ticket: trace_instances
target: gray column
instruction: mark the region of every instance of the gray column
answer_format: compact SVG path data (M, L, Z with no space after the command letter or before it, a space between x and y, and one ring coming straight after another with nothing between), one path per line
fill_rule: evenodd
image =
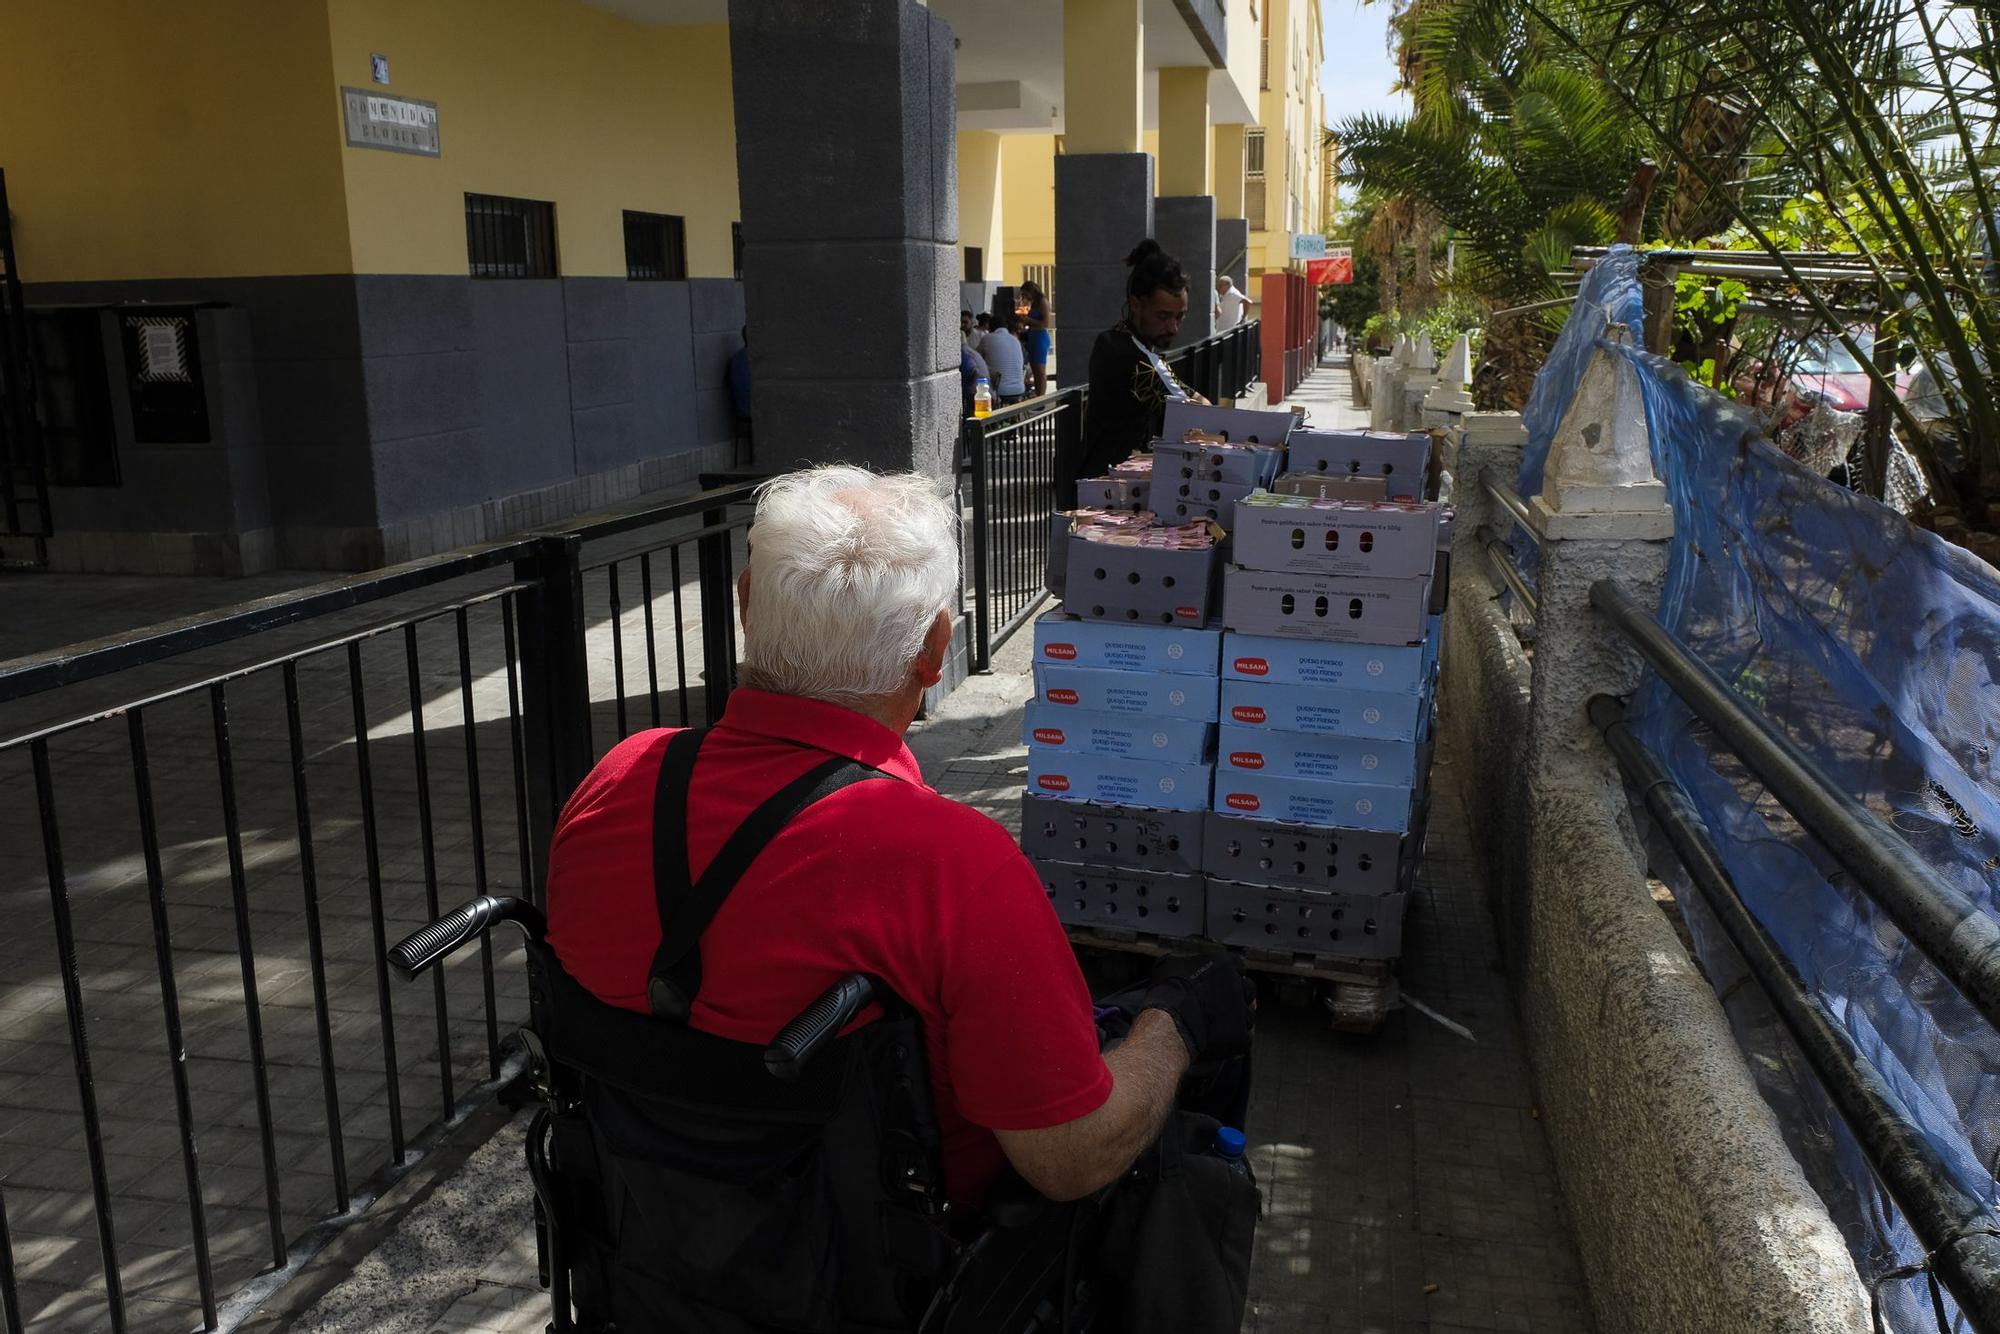
M1178 259L1187 273L1190 286L1189 310L1174 346L1184 346L1210 337L1214 332L1214 289L1217 259L1215 201L1211 195L1162 197L1155 201L1155 236L1167 253Z
M1217 273L1231 276L1237 290L1256 299L1256 295L1250 291L1248 254L1249 238L1249 226L1246 218L1218 218L1215 225Z
M1089 353L1096 336L1125 315L1126 254L1154 231L1154 162L1147 153L1066 154L1056 158L1055 189L1057 344L1057 376L1062 387L1087 383Z
M845 461L947 476L952 472L959 413L957 219L953 34L949 25L914 0L730 0L729 15L756 467L779 470L817 462Z

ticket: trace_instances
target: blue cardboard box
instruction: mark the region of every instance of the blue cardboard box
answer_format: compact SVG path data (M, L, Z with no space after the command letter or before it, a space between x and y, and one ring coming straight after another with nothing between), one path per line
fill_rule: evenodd
M1085 711L1148 715L1157 718L1214 721L1217 715L1220 685L1217 677L1090 668L1038 661L1033 665L1037 702Z
M1337 643L1230 632L1223 636L1221 667L1226 679L1318 686L1340 686L1377 692L1421 693L1430 681L1429 665L1435 661L1435 640L1416 646L1387 646Z
M1049 611L1035 620L1035 661L1080 667L1215 677L1218 673L1222 631L1215 629L1089 621L1057 611Z
M1406 833L1412 818L1412 789L1406 785L1333 782L1282 776L1266 772L1219 768L1215 773L1213 808L1217 813L1250 815L1269 820L1353 830Z
M1028 754L1028 792L1069 801L1136 806L1161 810L1191 811L1208 809L1213 772L1213 765L1171 763L1142 759L1094 755L1076 751L1034 748Z
M1417 740L1387 740L1267 729L1226 723L1218 730L1217 768L1343 783L1410 786L1417 780L1418 744Z
M1031 747L1071 750L1103 755L1136 757L1180 763L1200 764L1212 759L1215 725L1207 721L1082 710L1036 701L1025 709L1025 742Z
M1393 741L1414 741L1423 736L1431 702L1428 692L1387 691L1230 679L1222 683L1219 721L1260 730L1329 734Z

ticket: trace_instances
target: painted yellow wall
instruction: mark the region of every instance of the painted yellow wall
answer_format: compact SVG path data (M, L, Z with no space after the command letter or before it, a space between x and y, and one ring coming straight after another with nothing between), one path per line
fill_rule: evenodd
M1156 162L1156 195L1162 197L1211 195L1208 87L1210 71L1207 67L1171 67L1158 70L1158 141L1160 146Z
M1145 79L1142 32L1143 0L1064 0L1062 7L1064 53L1064 128L1068 153L1136 152L1143 121Z
M306 0L246 4L239 0L94 0L86 7L69 0L8 0L0 6L0 50L8 54L0 88L0 167L5 168L21 274L30 282L342 272L348 268L348 237L341 185L339 105L330 80L325 6Z
M1227 63L1223 73L1235 86L1244 103L1254 111L1258 107L1262 32L1261 7L1267 0L1227 4L1225 16Z
M989 281L1012 281L1008 278L1004 218L1004 198L1001 188L1002 136L990 132L962 131L957 134L960 273L964 273L964 253L967 246L982 247L983 270Z
M1316 5L1307 0L1261 0L1270 6L1269 88L1261 94L1261 122L1266 129L1266 185L1268 230L1251 233L1251 262L1253 270L1290 268L1291 196L1299 198L1298 223L1300 231L1317 231L1321 220L1323 103L1318 87L1318 74L1323 58L1323 36Z
M1245 127L1239 124L1220 124L1213 127L1211 135L1212 174L1215 190L1217 218L1222 219L1241 219L1245 217Z
M1041 134L1010 134L1001 136L1001 189L1005 255L1008 267L1004 272L988 265L989 277L1012 284L1020 281L1022 265L1054 263L1054 136Z
M368 149L343 148L353 268L364 273L464 273L467 265L463 197L468 191L554 201L560 268L565 275L624 275L623 209L683 215L691 276L729 276L733 271L730 223L739 217L727 26L652 27L570 0L328 0L332 57L326 104L335 107L338 86L368 87L371 52L390 57L390 91L438 103L442 157L432 159Z

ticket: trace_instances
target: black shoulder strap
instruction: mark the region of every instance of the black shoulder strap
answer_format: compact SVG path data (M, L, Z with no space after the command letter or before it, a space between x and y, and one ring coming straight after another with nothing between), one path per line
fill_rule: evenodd
M830 756L759 805L727 839L697 881L690 881L687 841L688 799L695 760L709 729L684 729L671 739L663 756L654 799L653 832L655 898L662 934L648 978L648 1002L655 1016L685 1023L701 986L700 939L734 887L762 851L792 819L814 803L854 783L889 776L845 756Z

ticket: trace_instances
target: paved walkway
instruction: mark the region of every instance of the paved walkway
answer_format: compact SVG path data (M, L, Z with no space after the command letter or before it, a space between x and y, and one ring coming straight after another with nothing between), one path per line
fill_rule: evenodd
M1406 936L1405 991L1474 1032L1472 1042L1404 1009L1368 1038L1338 1036L1306 1010L1275 1010L1261 1024L1250 1130L1266 1200L1246 1330L1395 1334L1589 1330L1586 1308L1454 783L1456 756L1440 756L1430 847ZM124 727L115 720L58 756L59 804L118 1204L119 1240L134 1329L189 1330L198 1320L143 870L135 845ZM0 1163L32 1331L107 1327L32 797L25 774L0 772L0 914L10 946L0 957ZM218 1286L226 1296L271 1262L226 843L219 837L207 699L199 696L151 722L177 975L185 1009ZM295 1325L309 1331L528 1331L543 1327L516 1119L409 1212L390 1237ZM231 693L248 906L288 1191L280 1206L291 1236L332 1207L332 1176L313 1016L283 710L269 681ZM327 948L331 1026L350 1176L357 1182L387 1163L386 1080L344 655L300 673ZM434 809L437 897L447 904L471 892L473 868L464 742L477 749L490 886L517 884L504 664L497 619L471 621L474 726L464 727L450 622L420 632L420 687ZM932 782L1013 827L1025 766L1020 707L1028 694L1028 638L1020 635L911 737ZM418 923L426 907L408 684L400 635L364 650L387 938ZM391 987L406 1132L443 1110L438 1023L430 990ZM447 968L449 1067L459 1094L487 1072L478 960ZM99 588L74 575L64 598L102 596L107 633L125 609L198 599L191 581L139 581ZM591 653L599 748L615 733L608 597L596 575ZM1345 372L1322 369L1297 395L1321 426L1351 423ZM628 682L645 678L631 581L623 617ZM502 1030L519 1011L518 969L496 961ZM664 622L669 596L664 578L654 587Z

